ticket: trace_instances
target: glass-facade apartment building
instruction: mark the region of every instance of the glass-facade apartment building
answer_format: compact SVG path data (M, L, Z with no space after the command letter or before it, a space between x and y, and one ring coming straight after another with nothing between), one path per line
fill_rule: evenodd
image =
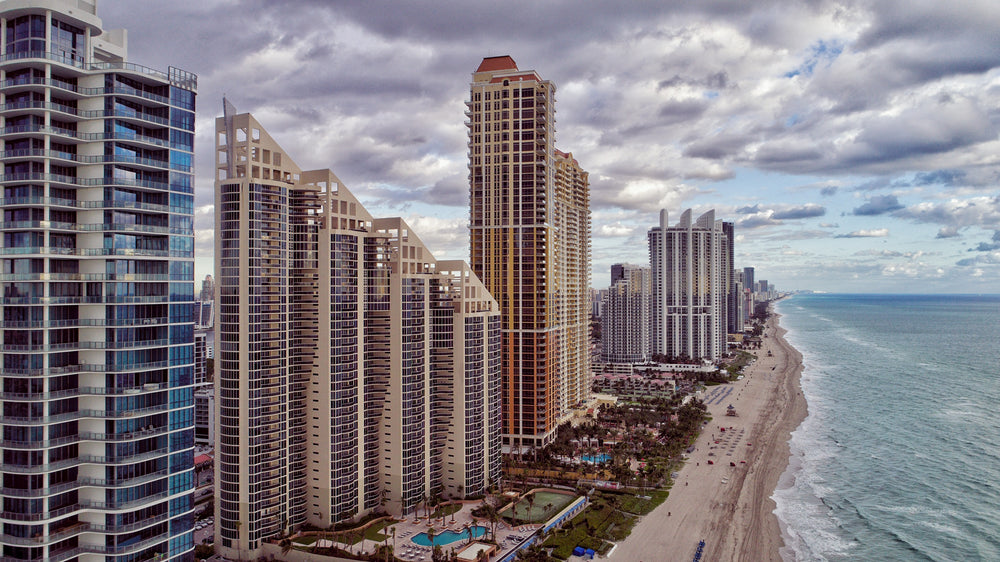
M301 170L250 113L237 114L227 103L225 115L216 121L216 386L218 395L216 433L216 546L228 558L252 559L276 553L267 541L308 524L323 528L382 509L396 515L411 513L427 498L476 496L501 478L500 407L500 317L498 305L464 262L436 260L402 218L374 218L330 170Z
M193 468L193 141L196 77L172 67L166 73L127 62L124 30L104 31L93 0L8 0L0 4L0 109L2 242L0 246L2 329L0 477L0 545L2 560L193 560L192 518Z

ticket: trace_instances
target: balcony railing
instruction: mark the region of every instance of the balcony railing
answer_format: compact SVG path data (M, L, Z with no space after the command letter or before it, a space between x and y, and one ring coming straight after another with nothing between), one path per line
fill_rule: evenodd
M197 88L197 79L196 75L171 67L167 73L137 64L125 62L110 62L88 63L80 56L67 56L62 54L45 51L24 51L0 55L0 63L31 58L43 59L89 71L113 71L117 70L150 76L192 90Z

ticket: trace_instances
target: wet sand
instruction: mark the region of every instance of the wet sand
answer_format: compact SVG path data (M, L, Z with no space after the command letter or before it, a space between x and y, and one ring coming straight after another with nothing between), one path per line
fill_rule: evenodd
M713 419L705 427L665 502L637 524L628 538L617 545L608 558L617 561L693 560L700 539L706 541L702 561L780 561L779 549L783 543L772 494L789 462L789 435L806 417L807 407L799 385L803 357L782 338L785 331L778 324L779 316L772 311L761 349L756 351L757 361L745 370L745 378L732 384L710 387L702 396ZM733 417L724 415L730 403L739 415Z

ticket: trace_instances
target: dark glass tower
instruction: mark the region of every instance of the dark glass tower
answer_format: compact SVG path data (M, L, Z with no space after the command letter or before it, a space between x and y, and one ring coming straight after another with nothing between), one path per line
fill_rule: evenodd
M103 32L95 3L87 0L5 1L0 10L0 118L2 209L2 336L0 476L2 560L193 560L192 518L193 474L193 140L196 76L173 68L163 72L126 62L125 32Z

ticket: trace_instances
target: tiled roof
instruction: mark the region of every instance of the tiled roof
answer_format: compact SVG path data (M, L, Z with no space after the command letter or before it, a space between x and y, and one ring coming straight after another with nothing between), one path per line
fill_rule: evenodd
M503 56L485 57L475 72L488 72L502 70L517 70L516 62L508 55Z

